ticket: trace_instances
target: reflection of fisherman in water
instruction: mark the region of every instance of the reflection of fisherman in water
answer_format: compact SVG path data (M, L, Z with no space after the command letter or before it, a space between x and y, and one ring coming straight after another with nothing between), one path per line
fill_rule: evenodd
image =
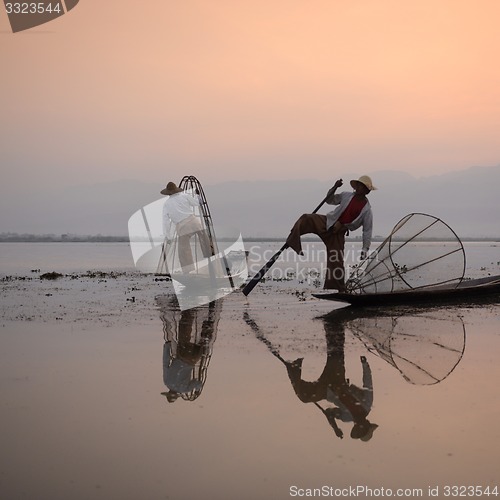
M361 361L363 377L363 388L350 383L346 376L344 353L345 331L343 323L334 323L324 322L327 345L327 360L321 376L314 382L309 382L302 379L302 358L292 362L285 362L290 380L297 396L304 403L313 402L324 414L338 437L343 438L343 433L337 424L337 420L354 423L351 433L352 438L369 441L378 425L370 423L367 417L372 407L373 399L373 390L371 369L365 357L361 355ZM325 409L317 403L324 400L336 406Z
M373 405L373 391L371 369L365 357L360 357L363 377L362 388L350 383L346 376L344 352L345 330L349 330L370 352L398 370L406 381L416 385L434 385L446 379L457 367L464 354L466 342L465 324L455 310L434 309L427 306L420 308L362 309L347 307L335 310L321 317L326 335L327 347L327 360L321 375L315 382L302 380L302 357L294 361L285 361L275 347L262 333L258 325L245 312L244 319L255 333L257 338L266 344L271 353L285 365L295 393L302 402L312 402L324 414L337 436L343 437L339 422L354 422L350 437L366 441L371 439L377 426L367 419ZM335 405L325 409L325 402Z
M177 400L179 396L186 400L193 400L199 397L203 389L216 335L222 301L214 301L204 306L180 311L175 297L165 295L156 298L161 311L165 343L163 349L163 381L168 390L162 393L170 403Z
M361 362L363 374L363 387L361 388L349 383L346 377L344 354L345 332L345 325L343 321L330 322L325 319L324 323L327 345L327 360L321 376L314 383L302 379L302 357L292 362L284 360L279 353L263 335L255 322L245 312L244 319L256 334L259 339L264 342L272 353L286 366L289 377L295 392L299 399L305 403L314 403L323 413L338 437L343 438L343 432L339 427L337 421L354 423L350 434L352 438L367 441L371 439L375 430L378 426L370 422L367 418L373 404L373 391L371 370L365 357L361 356ZM336 405L325 409L320 404L321 400Z

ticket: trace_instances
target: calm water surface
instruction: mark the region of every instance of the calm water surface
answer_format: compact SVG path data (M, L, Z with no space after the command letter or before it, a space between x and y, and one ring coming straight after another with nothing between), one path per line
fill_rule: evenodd
M83 272L88 270L117 271L130 271L135 269L129 243L0 243L0 274L5 275L30 273L32 269L39 269L43 272ZM475 273L484 268L481 272L492 269L496 274L500 274L500 242L464 242L468 272ZM285 252L275 265L274 269L286 269L298 265L323 263L325 258L324 247L321 243L307 242L303 245L305 258L299 258L291 251ZM258 272L258 266L268 260L277 249L281 247L281 243L273 242L246 242L245 246L249 254L249 263L256 267L250 271ZM351 266L359 254L360 243L346 242L346 263ZM379 244L373 243L373 249ZM157 267L155 261L153 267Z
M495 303L448 308L365 310L339 309L337 304L311 299L304 300L278 283L264 283L245 299L239 292L204 307L180 312L168 288L154 300L155 318L139 326L116 325L104 328L96 324L23 321L3 321L0 330L0 375L2 434L0 457L0 494L2 498L93 499L284 499L300 489L358 487L377 489L415 488L413 495L430 499L429 488L439 487L441 499L446 485L499 486L500 402L499 391L500 307ZM470 252L482 260L470 272L495 272L496 248L478 243Z

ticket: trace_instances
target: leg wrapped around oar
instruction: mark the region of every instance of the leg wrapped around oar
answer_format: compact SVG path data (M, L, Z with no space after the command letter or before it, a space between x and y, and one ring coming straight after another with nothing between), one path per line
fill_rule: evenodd
M259 281L260 281L275 262L283 251L290 246L300 255L301 251L300 234L306 234L305 232L301 232L307 226L301 227L300 226L294 230L295 225L290 235L292 245L288 245L288 240L278 251L248 283L243 289L244 295L248 295L253 289ZM307 218L308 215L314 215L323 205L328 197L328 195L316 208L312 214L304 214L296 224L303 218ZM325 231L326 229L326 216L319 216L325 218ZM308 223L304 221L304 225Z
M315 234L319 236L323 239L327 232L326 225L326 216L318 214L303 214L295 223L286 241L287 246L293 249L298 255L303 255L300 236L306 234Z
M300 255L303 255L300 236L306 234L315 234L319 236L326 246L327 252L327 265L324 288L327 289L334 289L345 292L344 250L346 229L334 227L327 230L327 216L318 214L303 214L296 222L292 228L285 245L291 248Z

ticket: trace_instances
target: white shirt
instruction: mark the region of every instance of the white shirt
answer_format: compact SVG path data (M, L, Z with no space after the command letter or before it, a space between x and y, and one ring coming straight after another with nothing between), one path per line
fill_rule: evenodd
M344 225L351 231L353 231L363 225L363 250L368 251L371 244L372 235L373 219L372 210L369 202L367 202L356 219L350 223ZM336 209L327 214L327 229L331 228L338 220L349 204L355 193L353 192L341 192L341 193L333 195L325 202L332 205L338 205Z
M170 389L182 394L186 394L194 390L201 390L203 386L202 381L197 379L194 370L196 366L195 364L190 364L178 358L174 358L170 363L170 358L171 348L170 343L164 347L163 366L163 380L165 385Z
M180 192L169 196L165 201L163 208L163 234L168 238L172 230L172 223L176 225L184 220L188 217L194 214L194 207L200 206L200 200L184 192Z

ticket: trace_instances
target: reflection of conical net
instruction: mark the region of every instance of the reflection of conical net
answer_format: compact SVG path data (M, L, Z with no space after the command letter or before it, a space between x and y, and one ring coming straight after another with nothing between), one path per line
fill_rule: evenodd
M183 399L191 401L195 400L201 393L206 380L208 367L210 362L217 333L218 324L222 307L222 300L217 300L201 306L180 312L176 297L163 295L156 297L157 304L160 309L160 315L163 325L164 341L171 344L169 364L175 359L181 359L188 352L192 365L191 380L195 382L196 387L189 391L179 394Z
M456 316L447 316L447 312L442 310L417 314L398 316L390 316L357 318L348 322L347 326L365 345L372 352L380 357L399 370L406 380L416 385L429 385L438 383L447 377L454 369L462 358L465 348L465 328L461 319Z
M457 286L463 278L465 270L465 253L461 241L451 228L438 218L424 214L413 213L406 216L398 222L386 240L359 267L354 270L346 284L349 291L357 293L377 293L398 291L430 287L438 285Z

